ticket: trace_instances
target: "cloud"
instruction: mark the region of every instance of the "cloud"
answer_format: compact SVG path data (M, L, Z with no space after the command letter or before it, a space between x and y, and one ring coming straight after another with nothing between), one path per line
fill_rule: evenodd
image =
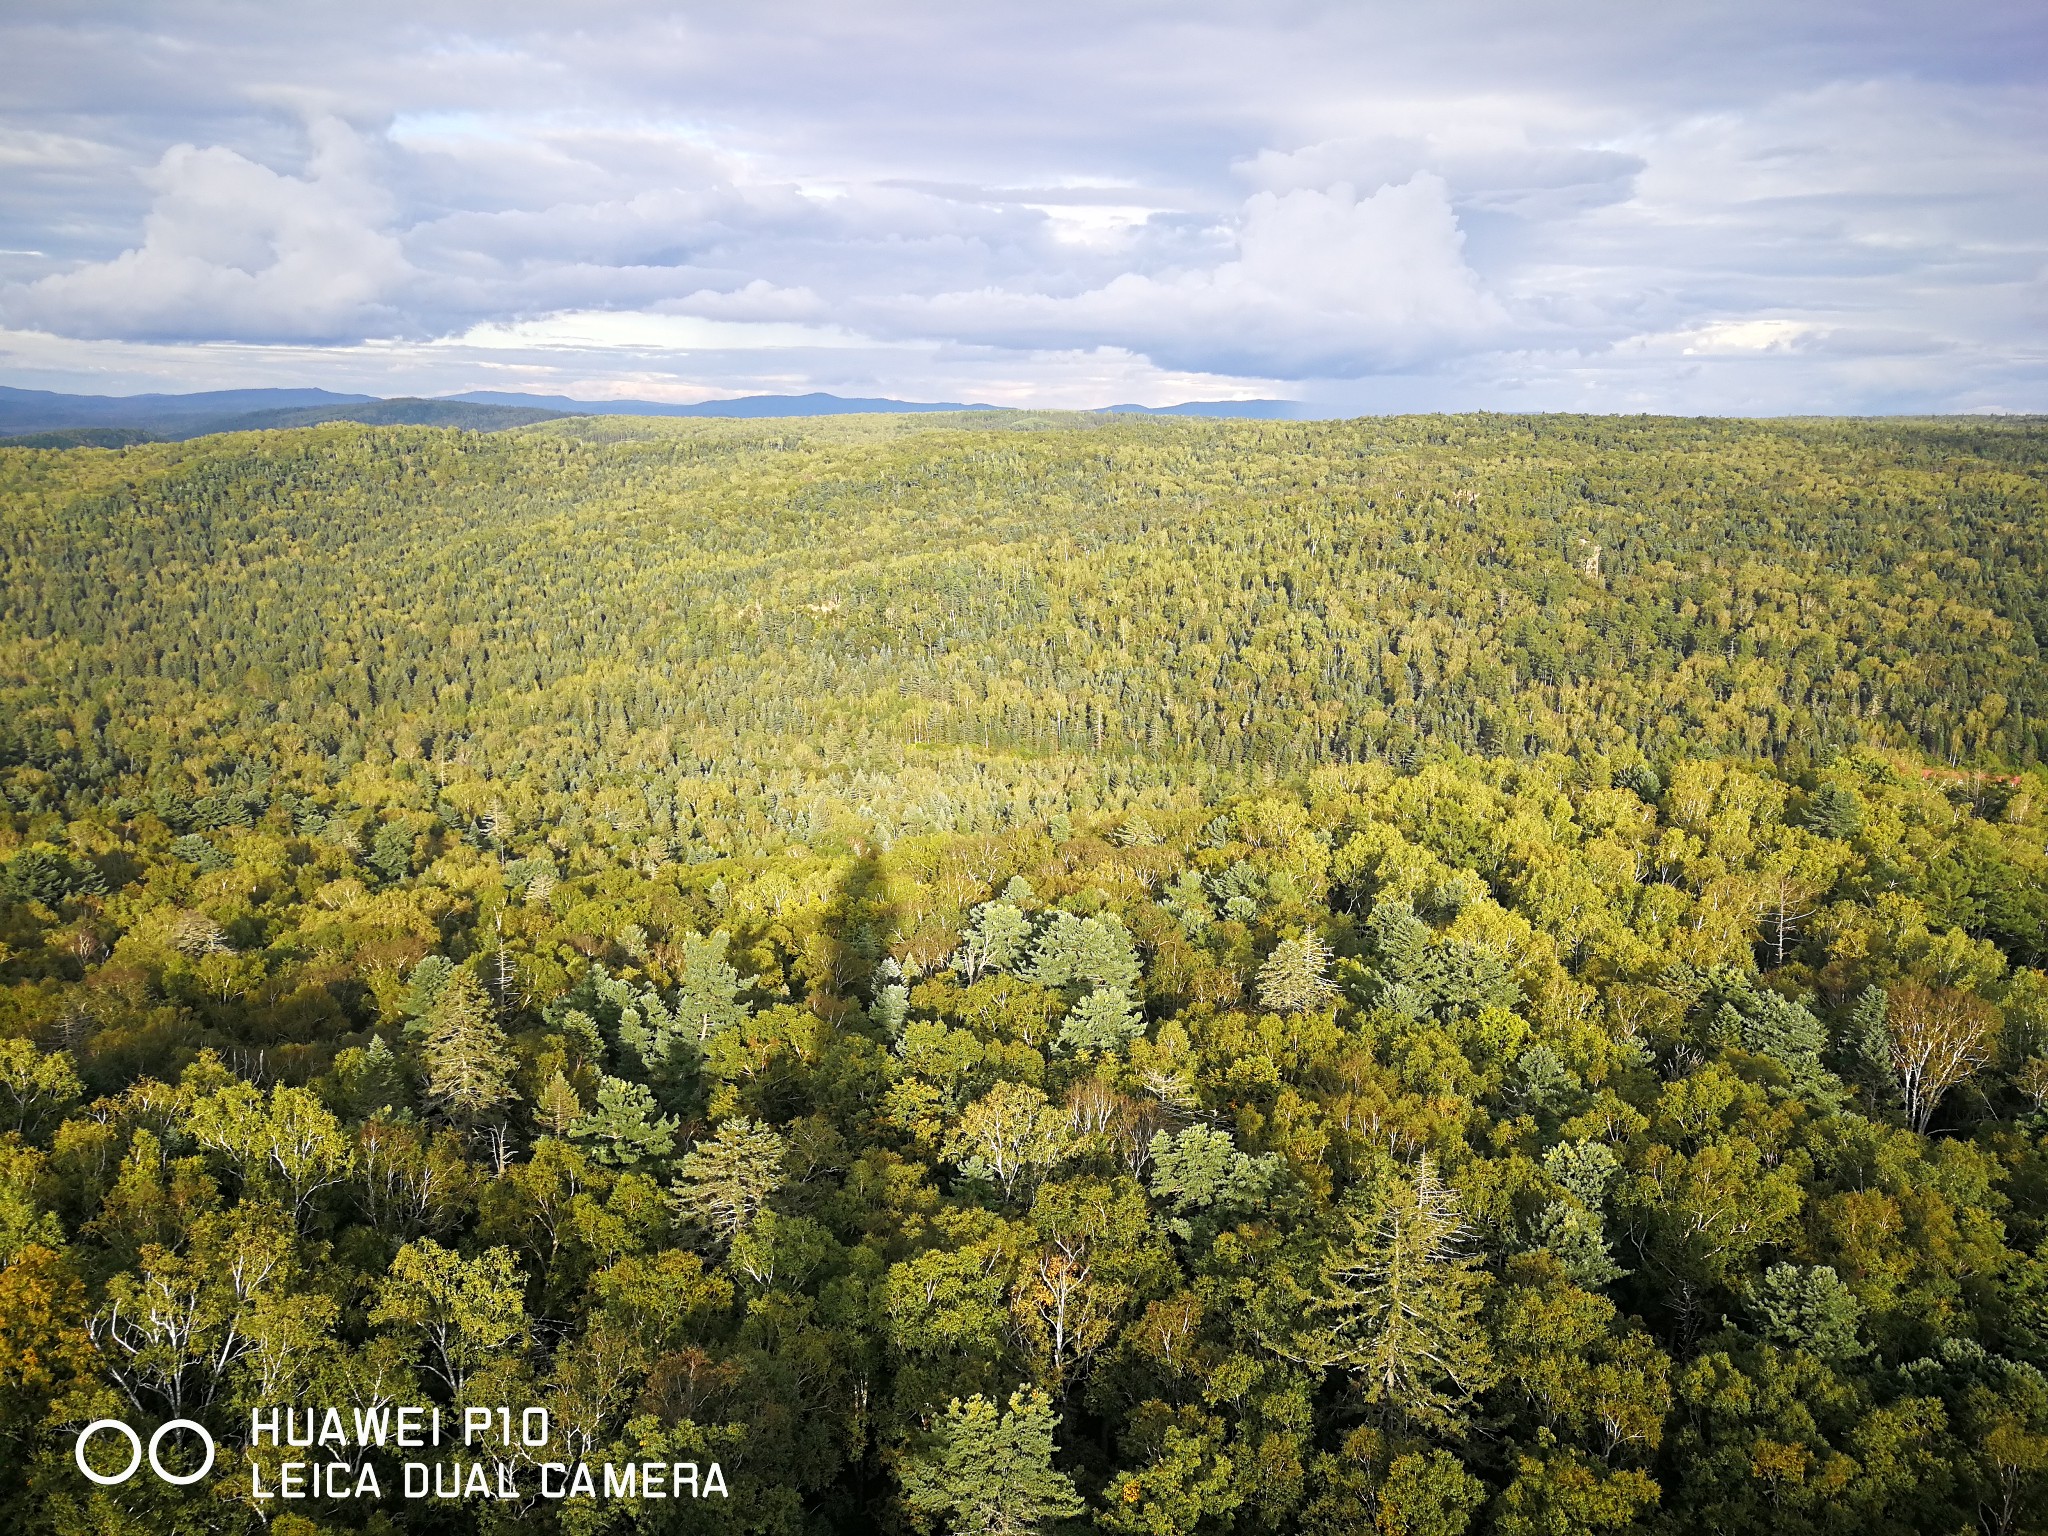
M229 149L181 144L168 150L148 179L154 196L139 245L112 258L0 291L0 310L10 322L72 336L166 339L315 340L360 336L390 326L397 312L390 303L413 275L397 238L383 227L391 215L389 201L370 176L361 140L343 123L330 119L312 125L312 160L303 179L280 174Z
M793 0L679 9L600 0L571 12L541 0L352 0L350 7L219 7L206 0L22 0L0 12L0 55L15 65L0 161L0 310L7 381L165 387L181 365L193 379L308 382L402 368L412 387L495 384L743 392L775 383L876 393L1075 392L1295 393L1333 403L1833 410L2048 404L2048 89L2036 7L2024 0L1828 9L1751 0L1630 12L1579 0L1537 10L1496 0L1107 7L1053 0L1026 9Z
M1427 172L1360 198L1350 185L1255 194L1244 206L1232 258L1211 267L1158 274L1126 273L1097 288L1066 298L993 290L946 294L902 307L903 319L947 334L1016 347L1080 345L1090 341L1129 348L1163 366L1223 373L1343 377L1409 363L1428 354L1467 350L1508 326L1507 315L1462 258L1462 235L1441 179Z

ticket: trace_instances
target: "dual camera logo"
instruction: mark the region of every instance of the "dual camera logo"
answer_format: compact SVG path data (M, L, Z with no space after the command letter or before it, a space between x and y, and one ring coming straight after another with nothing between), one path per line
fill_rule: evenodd
M137 1473L145 1456L144 1444L138 1432L125 1422L111 1419L93 1421L80 1431L74 1446L74 1459L81 1473L93 1483L103 1486L114 1486L126 1483ZM175 1486L191 1485L204 1478L213 1467L216 1454L215 1442L205 1427L190 1419L171 1419L157 1429L148 1441L146 1455L152 1471L162 1482ZM204 1444L204 1461L196 1471L180 1474L168 1470L160 1456L160 1447L167 1436L178 1430L187 1430ZM124 1470L108 1475L95 1470L86 1459L86 1447L93 1437L103 1431L111 1431L128 1441L132 1453Z

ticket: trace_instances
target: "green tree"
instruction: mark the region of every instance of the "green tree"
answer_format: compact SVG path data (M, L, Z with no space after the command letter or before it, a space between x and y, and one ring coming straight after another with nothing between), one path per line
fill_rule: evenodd
M1833 1364L1845 1363L1863 1351L1857 1335L1864 1308L1831 1267L1777 1263L1765 1271L1757 1287L1754 1306L1763 1335L1775 1342L1805 1349Z
M1288 1014L1312 1011L1335 999L1338 990L1329 978L1330 950L1312 933L1281 941L1262 964L1257 975L1257 988L1260 1005L1274 1012Z
M998 900L976 907L968 932L954 958L954 965L971 984L987 970L1008 971L1014 969L1024 954L1030 941L1031 921L1020 908L1006 901Z
M941 1520L948 1531L974 1536L1025 1536L1080 1514L1085 1507L1068 1477L1053 1466L1054 1434L1058 1421L1044 1392L1018 1390L1000 1414L996 1404L979 1395L952 1403L928 1437L904 1458L901 1474L905 1505L916 1514Z
M377 1290L370 1323L392 1330L401 1341L424 1351L426 1369L444 1384L451 1396L459 1401L468 1382L478 1371L523 1342L527 1327L523 1304L525 1279L508 1248L494 1247L467 1259L429 1239L418 1239L399 1249Z
M767 1124L743 1118L723 1122L714 1137L697 1145L682 1157L670 1195L681 1216L727 1243L745 1229L783 1182L787 1144Z
M1144 1016L1126 993L1115 987L1096 987L1075 1004L1062 1022L1057 1038L1060 1046L1079 1051L1117 1051L1145 1033Z
M1320 1287L1309 1308L1310 1326L1298 1345L1311 1364L1342 1369L1355 1380L1365 1399L1391 1420L1443 1432L1456 1431L1478 1395L1498 1374L1478 1318L1489 1281L1471 1245L1455 1191L1439 1180L1426 1154L1410 1175L1392 1178L1372 1206L1347 1212L1348 1236L1331 1245L1319 1269Z
M666 1158L673 1148L676 1123L671 1117L659 1116L652 1093L646 1086L605 1076L597 1089L595 1107L567 1128L570 1139L588 1146L597 1162L614 1167L631 1168Z
M680 939L681 955L674 1012L685 1028L693 1032L700 1045L714 1034L743 1023L749 1012L739 998L741 986L739 974L726 959L729 937L722 929L707 937L691 931Z
M516 1062L509 1041L493 1016L492 1005L472 973L458 969L448 977L425 1020L421 1057L427 1076L427 1100L460 1124L474 1125L514 1096L510 1078Z
M1114 912L1085 918L1062 910L1053 914L1033 952L1030 978L1047 987L1072 989L1086 983L1119 990L1128 996L1138 995L1141 970L1130 934Z

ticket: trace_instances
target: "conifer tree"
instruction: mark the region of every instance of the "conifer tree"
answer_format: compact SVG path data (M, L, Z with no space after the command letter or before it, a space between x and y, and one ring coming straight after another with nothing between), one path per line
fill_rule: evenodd
M1048 987L1077 988L1085 982L1123 990L1128 996L1137 994L1141 972L1131 936L1114 912L1083 918L1065 911L1055 913L1034 951L1030 978Z
M1317 935L1310 933L1281 941L1258 970L1257 982L1258 998L1262 1007L1277 1013L1290 1014L1314 1011L1334 999L1338 991L1328 978L1330 951Z
M1125 992L1117 987L1098 987L1076 1004L1063 1022L1057 1038L1061 1046L1078 1051L1112 1051L1124 1046L1144 1033L1145 1025L1143 1015Z
M427 1100L457 1122L472 1125L512 1097L510 1077L516 1061L504 1032L493 1017L489 999L471 972L458 968L451 973L427 1017L421 1055L427 1074Z
M1304 1358L1319 1366L1340 1368L1354 1379L1366 1401L1389 1419L1440 1432L1455 1432L1476 1397L1497 1375L1479 1315L1488 1280L1473 1253L1455 1190L1440 1181L1426 1154L1409 1177L1395 1178L1369 1209L1350 1213L1348 1237L1332 1246L1320 1268L1320 1292L1311 1303L1312 1326L1302 1337Z
M782 1182L786 1143L770 1126L745 1118L725 1122L714 1137L696 1146L681 1159L671 1198L683 1216L727 1242L747 1226Z
M612 1167L633 1168L649 1161L665 1158L673 1148L676 1123L672 1118L659 1115L653 1096L647 1086L606 1076L596 1092L596 1106L567 1129L570 1139L587 1145L594 1160Z
M940 1517L958 1536L1031 1536L1051 1523L1079 1515L1085 1507L1068 1477L1052 1465L1053 1434L1058 1422L1045 1392L1018 1390L1000 1416L996 1404L978 1394L964 1401L955 1398L927 1443L905 1461L902 1472L905 1505L916 1513Z
M728 935L721 930L707 937L693 932L683 935L681 964L674 1012L683 1027L701 1044L714 1034L743 1022L749 1012L739 998L742 981L726 958Z
M1031 922L1021 909L1007 901L997 900L975 908L972 924L954 959L954 965L971 984L987 970L1011 970L1023 955L1030 938Z
M584 1114L584 1107L573 1085L565 1074L558 1070L548 1079L536 1104L535 1113L540 1124L556 1136L564 1135Z

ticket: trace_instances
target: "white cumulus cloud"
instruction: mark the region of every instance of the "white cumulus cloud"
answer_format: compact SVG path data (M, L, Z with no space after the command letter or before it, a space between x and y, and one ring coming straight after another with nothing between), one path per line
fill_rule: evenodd
M1244 205L1232 258L1210 266L1158 273L1129 272L1070 298L994 289L949 293L897 307L900 321L979 341L1015 346L1122 346L1165 367L1276 376L1350 377L1434 353L1463 351L1505 330L1509 318L1463 258L1463 237L1441 179L1425 172L1361 198L1350 185L1258 193Z
M363 144L347 125L330 119L312 125L313 153L305 177L283 175L228 148L176 145L148 175L154 198L138 245L112 258L0 291L0 309L11 324L82 337L285 339L315 340L363 334L391 323L390 303L412 276L400 242L385 226L392 214L388 199L369 172Z

